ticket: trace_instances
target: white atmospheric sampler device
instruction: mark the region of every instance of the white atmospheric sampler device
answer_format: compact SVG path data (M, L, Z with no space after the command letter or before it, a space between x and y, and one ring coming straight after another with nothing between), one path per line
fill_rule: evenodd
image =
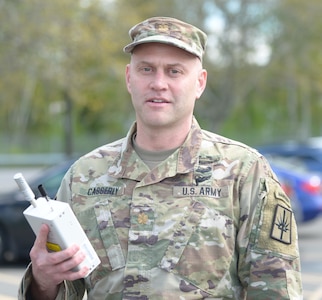
M42 224L47 224L50 229L47 241L47 247L49 251L56 252L65 249L74 244L78 244L86 257L82 263L78 265L75 271L87 266L89 270L85 276L86 277L100 264L100 260L97 254L78 221L69 204L62 202L50 199L41 185L38 187L42 196L36 199L33 192L21 173L14 174L14 179L25 197L31 204L23 213L29 224L36 235L37 235Z

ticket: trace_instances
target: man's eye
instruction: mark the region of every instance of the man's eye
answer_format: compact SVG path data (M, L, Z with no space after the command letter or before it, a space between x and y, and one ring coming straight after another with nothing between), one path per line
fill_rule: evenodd
M141 69L145 72L151 72L152 70L152 68L150 67L144 67Z
M169 70L170 74L175 75L177 75L181 72L177 69L171 69Z

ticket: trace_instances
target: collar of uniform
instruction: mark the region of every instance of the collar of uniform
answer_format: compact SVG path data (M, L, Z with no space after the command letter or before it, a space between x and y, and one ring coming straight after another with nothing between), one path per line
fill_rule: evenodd
M125 138L124 138L119 156L116 159L114 164L117 168L118 172L113 174L116 178L130 178L135 180L140 181L144 178L149 171L149 168L143 162L139 157L135 151L132 144L132 136L137 132L137 125L135 121L130 128Z
M185 141L182 146L178 149L177 170L175 170L179 173L186 173L192 171L198 159L198 155L202 139L202 134L201 129L195 117L193 117L191 129ZM131 169L130 173L136 173L135 168L137 167L133 166L133 161L138 162L140 159L134 150L132 143L132 136L136 133L137 129L136 122L133 124L128 132L126 137L123 142L121 151L120 156L116 159L115 164L118 168L119 172L115 173L114 171L114 176L121 177L129 177L125 175L129 172L129 168ZM141 161L140 167L137 174L133 174L136 179L139 180L143 179L149 171L148 167ZM144 168L141 164L145 166Z
M177 173L186 173L193 170L198 159L200 149L202 140L202 132L197 120L193 117L191 129L184 143L179 149L178 161L177 166Z

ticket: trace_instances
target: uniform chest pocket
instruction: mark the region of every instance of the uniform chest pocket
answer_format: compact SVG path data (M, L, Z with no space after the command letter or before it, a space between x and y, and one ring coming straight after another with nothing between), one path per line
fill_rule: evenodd
M185 218L180 224L173 236L165 255L160 264L160 268L176 274L189 283L198 288L212 295L216 294L215 290L220 285L220 282L228 279L231 263L234 256L235 240L235 230L231 218L219 211L213 208L211 209L204 204L197 201L193 206L190 215Z
M108 204L102 203L96 203L94 206L82 211L76 212L78 218L83 228L101 260L101 265L92 273L91 278L92 281L96 281L105 276L110 271L114 271L125 267L125 262L124 255L115 229Z

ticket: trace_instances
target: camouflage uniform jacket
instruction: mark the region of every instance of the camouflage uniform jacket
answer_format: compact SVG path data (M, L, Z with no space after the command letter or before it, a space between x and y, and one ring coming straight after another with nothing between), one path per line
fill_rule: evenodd
M135 124L125 138L94 150L77 161L65 176L58 194L58 199L69 202L101 259L101 263L94 272L83 281L64 282L56 299L81 300L85 287L89 299L141 299L239 299L302 299L302 290L296 225L289 201L265 159L256 151L242 144L203 130L194 118L191 131L183 145L162 163L150 171L132 148L131 138L136 129Z

